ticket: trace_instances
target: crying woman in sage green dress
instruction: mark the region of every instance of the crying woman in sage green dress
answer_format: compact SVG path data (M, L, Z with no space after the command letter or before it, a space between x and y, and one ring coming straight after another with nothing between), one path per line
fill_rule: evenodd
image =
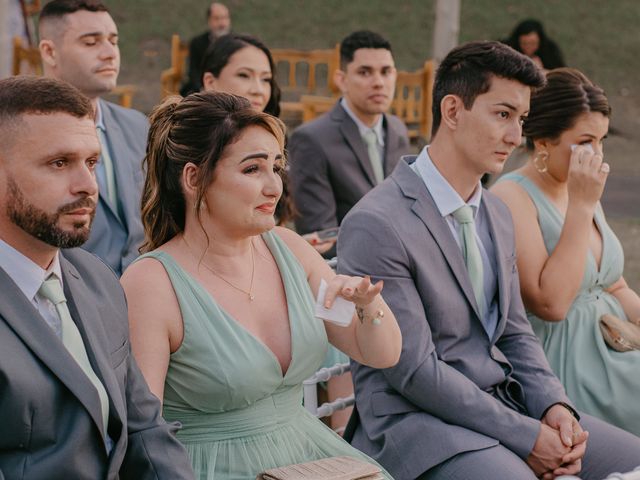
M598 322L603 315L612 315L624 322L626 339L640 342L640 299L622 277L624 261L621 245L605 219L600 200L611 167L606 161L603 142L607 135L611 110L604 92L578 71L573 69L557 69L548 73L546 86L532 95L530 113L523 126L530 154L530 161L521 168L502 177L493 190L509 206L514 219L521 291L533 328L540 339L550 364L578 409L640 436L640 350L620 352L607 346Z
M290 230L274 226L274 212L283 188L279 171L284 167L283 126L276 118L253 110L246 99L223 93L205 92L165 101L151 115L142 216L146 234L145 254L125 272L122 281L128 300L133 351L151 390L162 400L165 419L183 424L177 436L187 448L198 479L253 479L265 469L345 454L372 463L302 407L302 382L321 367L329 342L360 363L382 368L393 366L400 356L401 336L394 316L380 295L382 283L372 284L368 278L336 276L307 242ZM346 328L325 322L314 316L314 306L321 280L327 283L325 305L339 296L355 304L359 313Z

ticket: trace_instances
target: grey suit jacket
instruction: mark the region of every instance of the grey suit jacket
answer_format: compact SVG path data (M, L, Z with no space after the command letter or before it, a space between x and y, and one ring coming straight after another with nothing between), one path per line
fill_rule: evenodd
M361 137L357 126L338 102L331 111L295 130L290 139L288 146L290 162L290 179L295 205L300 214L295 222L298 233L306 233L339 225L346 214L364 195L375 186L375 178L368 155L367 148ZM392 115L384 115L384 126L386 131L384 165L385 177L391 173L402 155L411 153L406 127L400 119Z
M118 206L110 203L107 197L100 193L99 200L89 239L82 248L95 254L114 270L117 275L121 275L124 270L139 254L138 249L145 237L140 217L141 203L141 194L144 182L142 163L145 154L149 124L147 118L138 111L127 109L106 101L99 100L114 168L115 178L122 216L118 214Z
M109 416L108 433L114 444L107 457L99 400L94 387L59 339L10 277L10 273L0 270L0 479L66 480L127 479L193 479L193 473L184 449L174 436L177 426L167 424L161 417L159 401L150 392L132 356L128 334L127 309L123 292L115 276L105 265L92 255L80 249L64 251L60 259L66 296L70 312L83 338L91 364L104 385L109 398Z
M484 191L481 205L486 211L497 259L500 317L493 338L489 338L479 318L471 284L460 249L421 179L408 165L416 157L404 158L390 177L362 199L344 220L338 242L338 272L350 274L370 274L375 280L384 279L383 296L396 316L402 332L403 346L399 363L392 368L377 370L352 362L360 424L355 431L352 444L377 460L397 479L413 479L456 454L502 444L524 459L533 448L544 412L556 402L570 403L560 383L550 370L540 345L527 320L520 296L512 221L508 208L491 193Z

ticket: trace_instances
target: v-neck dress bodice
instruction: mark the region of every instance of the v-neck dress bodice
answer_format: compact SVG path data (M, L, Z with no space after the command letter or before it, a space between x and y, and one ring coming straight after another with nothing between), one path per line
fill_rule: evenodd
M314 299L303 268L284 242L273 231L261 235L277 263L286 293L291 336L291 361L284 376L275 354L261 341L247 330L216 302L213 296L166 252L156 251L142 256L154 258L162 263L170 279L180 307L184 328L184 336L181 346L171 356L165 382L163 414L167 421L180 421L182 428L177 435L187 448L197 478L223 480L253 480L259 472L270 468L332 456L347 455L374 462L350 446L302 407L302 383L320 367L326 355L328 343L323 323L313 315Z
M542 320L530 312L526 313L541 343L552 368L563 384L569 397L579 409L640 436L640 410L637 405L640 392L640 351L620 353L608 348L600 332L598 320L606 312L626 320L626 315L617 299L606 291L622 275L624 263L623 251L619 241L607 223L602 209L599 203L593 218L602 237L602 251L599 268L592 252L588 252L581 286L564 320L560 322L550 322ZM526 191L536 207L539 225L547 251L550 255L558 243L564 222L564 218L555 206L531 180L519 174L510 173L503 176L499 181L508 180L518 183ZM526 252L519 251L518 255L526 256Z

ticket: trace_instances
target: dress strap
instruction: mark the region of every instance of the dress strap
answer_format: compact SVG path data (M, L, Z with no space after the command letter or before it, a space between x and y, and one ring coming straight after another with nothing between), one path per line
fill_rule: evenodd
M564 220L556 208L548 199L535 183L525 176L514 172L509 172L498 179L496 183L504 181L511 181L521 186L527 193L533 202L538 212L539 221L541 215L550 216L558 221L562 224Z

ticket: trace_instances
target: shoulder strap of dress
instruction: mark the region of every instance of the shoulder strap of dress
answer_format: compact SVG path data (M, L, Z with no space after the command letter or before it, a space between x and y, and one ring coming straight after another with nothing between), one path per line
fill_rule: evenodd
M514 172L510 172L500 177L497 182L506 181L511 181L521 186L527 193L540 213L540 211L545 211L552 214L556 212L555 208L549 203L549 201L539 188L528 178L523 175Z

